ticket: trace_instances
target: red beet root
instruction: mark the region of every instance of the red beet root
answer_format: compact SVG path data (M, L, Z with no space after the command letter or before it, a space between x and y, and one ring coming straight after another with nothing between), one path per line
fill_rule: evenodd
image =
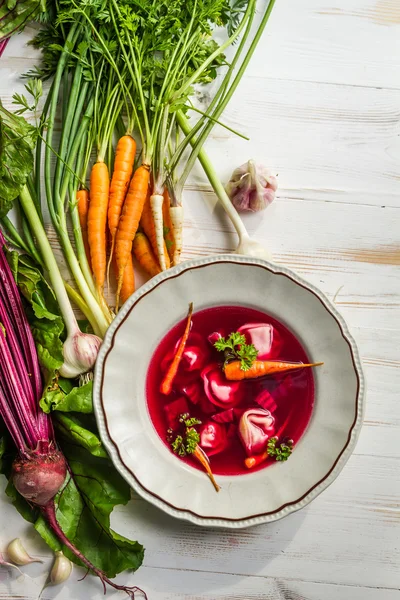
M45 506L48 502L54 498L64 482L66 475L66 462L62 453L55 449L51 449L47 454L39 454L35 452L30 452L26 457L20 456L14 461L13 468L13 483L18 492L28 501L40 506Z

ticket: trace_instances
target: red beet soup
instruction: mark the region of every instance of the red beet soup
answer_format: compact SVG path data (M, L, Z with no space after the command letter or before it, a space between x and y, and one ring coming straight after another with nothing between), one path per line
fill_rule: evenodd
M273 464L277 458L268 457L250 470L245 463L246 458L264 454L270 438L277 436L279 442L293 440L293 451L309 423L314 403L314 387L312 369L304 368L241 381L228 381L222 369L226 355L215 348L214 343L221 338L228 338L232 332L238 332L245 336L247 344L252 344L258 352L257 359L300 363L310 363L306 354L298 339L281 323L263 312L240 306L219 306L194 313L187 343L170 394L164 395L160 390L163 378L172 361L186 326L187 318L183 319L165 335L154 352L147 374L146 389L148 411L153 424L161 439L171 451L171 430L178 431L180 415L186 413L202 422L194 426L199 434L199 444L209 458L211 469L215 475L239 475L250 473ZM183 458L178 458L203 471L203 468L190 454Z

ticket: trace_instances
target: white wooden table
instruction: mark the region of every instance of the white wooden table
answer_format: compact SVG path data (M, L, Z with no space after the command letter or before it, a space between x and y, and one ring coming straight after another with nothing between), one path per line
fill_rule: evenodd
M297 271L323 290L343 313L359 345L364 364L368 386L365 423L356 450L336 482L306 509L274 524L238 531L212 531L169 518L136 496L128 506L117 511L113 518L114 529L141 541L146 547L145 565L135 574L120 579L145 588L151 600L195 600L199 598L236 600L400 600L400 590L400 290L400 0L278 0L267 30L247 73L225 115L225 122L251 136L249 144L216 127L207 147L225 181L233 168L252 156L278 172L280 185L277 201L265 213L246 217L247 229L270 248L276 261ZM236 242L233 230L221 211L200 169L194 173L185 195L185 258L231 250ZM0 96L9 107L12 93L23 88L17 76L35 63L34 52L24 45L30 35L29 31L12 40L0 63ZM48 558L50 554L31 527L22 520L5 498L3 479L0 490L0 547L16 536L23 536L30 551ZM25 571L34 578L20 578L4 570L0 570L0 598L37 599L45 575L43 566L31 565ZM46 589L42 600L89 600L103 597L100 585L92 576L78 583L82 573L76 568L66 587ZM125 596L110 591L107 597L117 599Z

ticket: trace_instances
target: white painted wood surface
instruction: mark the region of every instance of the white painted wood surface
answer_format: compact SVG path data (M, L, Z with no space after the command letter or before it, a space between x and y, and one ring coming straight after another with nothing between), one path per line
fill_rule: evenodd
M270 248L275 260L301 273L337 303L358 342L365 367L368 387L365 423L356 450L338 480L306 509L274 524L235 532L205 530L171 519L137 497L113 516L114 529L141 541L146 547L145 565L136 573L120 579L145 588L151 600L196 600L200 598L232 600L396 600L400 598L400 377L400 70L400 1L392 0L277 0L270 24L245 77L225 115L225 121L251 137L250 143L234 138L225 130L216 127L207 145L222 178L226 180L232 169L252 156L278 172L280 185L277 201L263 214L245 218L249 231ZM235 246L234 232L218 206L199 168L193 173L185 197L185 258L229 250ZM30 31L13 39L0 63L0 96L7 107L13 93L23 87L18 75L36 62L33 50L25 46ZM17 514L4 495L4 480L0 485L0 547L20 534L31 551L50 559L48 551L33 530ZM0 570L0 598L37 600L46 574L43 566L31 565L24 580L5 570ZM66 587L45 589L42 600L90 600L102 597L101 587L93 577L78 583L81 573L77 568ZM109 592L109 599L124 596Z

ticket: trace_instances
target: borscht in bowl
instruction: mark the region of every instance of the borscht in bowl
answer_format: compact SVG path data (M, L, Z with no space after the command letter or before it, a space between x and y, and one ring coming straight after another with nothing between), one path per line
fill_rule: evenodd
M220 255L191 260L160 274L139 289L122 307L106 334L95 368L93 402L101 439L116 468L133 489L145 499L171 516L185 519L202 526L238 528L274 521L302 508L334 481L353 451L361 428L364 403L364 382L357 347L336 307L312 285L288 269L257 258L234 255Z
M244 306L218 306L197 311L190 304L189 313L164 336L153 355L147 372L146 385L147 406L152 423L162 441L177 458L207 473L216 490L219 492L218 475L244 475L289 459L310 420L314 404L314 383L312 369L322 363L311 364L299 340L279 321L263 312Z

